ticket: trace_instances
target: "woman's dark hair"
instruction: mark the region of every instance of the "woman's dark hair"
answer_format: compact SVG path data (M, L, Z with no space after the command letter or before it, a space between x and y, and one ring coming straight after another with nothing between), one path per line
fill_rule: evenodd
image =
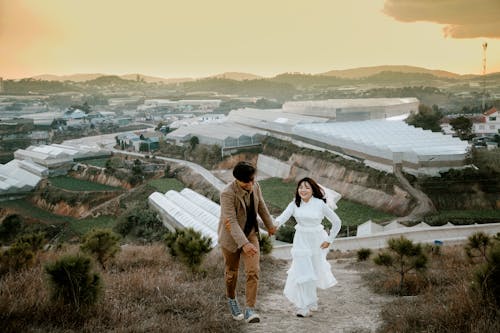
M300 207L301 200L302 200L299 194L299 188L302 183L306 182L311 186L312 192L312 196L319 199L323 200L326 204L326 200L324 192L321 188L317 183L317 182L307 176L299 181L296 188L295 197L295 202L297 207Z
M255 175L256 171L255 167L250 163L245 161L239 161L233 170L233 176L239 181L247 183L253 180Z

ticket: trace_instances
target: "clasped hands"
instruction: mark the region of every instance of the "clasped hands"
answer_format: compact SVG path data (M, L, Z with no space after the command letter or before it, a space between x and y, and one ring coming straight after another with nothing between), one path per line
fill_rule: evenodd
M242 248L243 250L246 254L253 255L257 253L257 249L253 244L249 243L246 243ZM276 232L277 230L277 226L274 226L267 230L269 231L268 232L269 236L273 236ZM325 241L321 243L320 248L322 249L326 249L330 246L330 242ZM230 231L231 229L230 220L226 218L225 222L225 226L226 230Z

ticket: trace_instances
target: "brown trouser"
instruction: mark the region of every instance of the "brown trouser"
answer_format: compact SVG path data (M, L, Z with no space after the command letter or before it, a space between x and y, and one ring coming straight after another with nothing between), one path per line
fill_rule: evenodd
M226 296L230 298L235 298L240 258L241 255L243 258L246 277L246 287L245 291L246 297L246 306L251 308L255 306L258 287L260 267L259 264L260 258L259 243L257 234L253 231L248 237L249 240L258 250L256 254L252 256L245 254L241 247L235 252L231 252L221 247L225 265Z

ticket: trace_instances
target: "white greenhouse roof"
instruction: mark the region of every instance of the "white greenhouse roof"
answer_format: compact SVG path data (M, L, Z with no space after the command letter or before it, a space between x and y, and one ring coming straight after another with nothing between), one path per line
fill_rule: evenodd
M334 109L339 108L348 108L371 107L388 106L409 104L418 103L418 99L414 98L358 98L356 99L332 99L324 100L302 101L293 101L287 102L283 104L283 108L286 112L287 109L293 109L307 107L315 107L330 108Z
M409 156L419 156L418 160L425 156L433 160L447 159L455 154L459 158L466 154L469 144L457 138L411 126L401 121L369 120L365 121L318 124L312 124L298 125L293 128L293 134L343 148L355 150L366 154L379 156L393 160L393 153L409 154L405 158Z
M202 207L213 215L217 217L221 216L220 215L220 206L216 203L204 196L195 191L192 190L188 188L184 188L184 189L180 191L180 194L196 204L201 207Z
M42 178L22 168L18 160L13 160L4 165L0 165L0 194L18 192L22 191L23 192L28 191L34 188Z
M232 123L223 122L223 123L198 124L185 127L181 127L171 133L167 134L167 138L173 138L178 137L183 138L189 135L195 136L199 136L210 137L224 140L229 137L237 138L243 136L254 136L257 134L265 135L266 132L256 129Z
M190 202L184 197L174 191L169 191L166 195L156 192L152 193L149 197L148 200L152 207L158 211L162 217L166 217L163 222L174 228L192 228L212 240L211 246L214 247L218 244L218 238L216 229L213 228L213 220L215 217L209 212L198 206L194 203Z
M241 122L245 123L245 119L262 122L272 122L280 124L284 124L293 125L305 123L323 123L328 121L328 119L321 117L316 117L284 112L282 109L261 109L245 108L231 111L228 116L226 120L241 123Z

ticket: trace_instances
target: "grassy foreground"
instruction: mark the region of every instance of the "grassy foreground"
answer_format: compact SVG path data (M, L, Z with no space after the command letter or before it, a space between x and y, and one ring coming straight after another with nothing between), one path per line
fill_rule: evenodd
M14 274L9 273L0 278L0 321L3 332L179 332L241 332L245 323L233 321L229 314L225 298L223 264L222 256L217 249L209 253L203 264L206 274L194 274L170 256L163 245L158 244L150 246L124 246L114 262L105 272L94 265L104 283L104 293L95 308L76 313L51 303L46 276L42 268L45 263L54 261L63 254L76 252L78 247L69 247L61 250L44 252L40 255L38 263L33 267ZM265 294L269 287L275 288L272 279L272 274L262 274L260 295ZM280 263L264 255L261 265L263 271L271 272ZM239 281L238 288L239 301L243 302L244 281Z

